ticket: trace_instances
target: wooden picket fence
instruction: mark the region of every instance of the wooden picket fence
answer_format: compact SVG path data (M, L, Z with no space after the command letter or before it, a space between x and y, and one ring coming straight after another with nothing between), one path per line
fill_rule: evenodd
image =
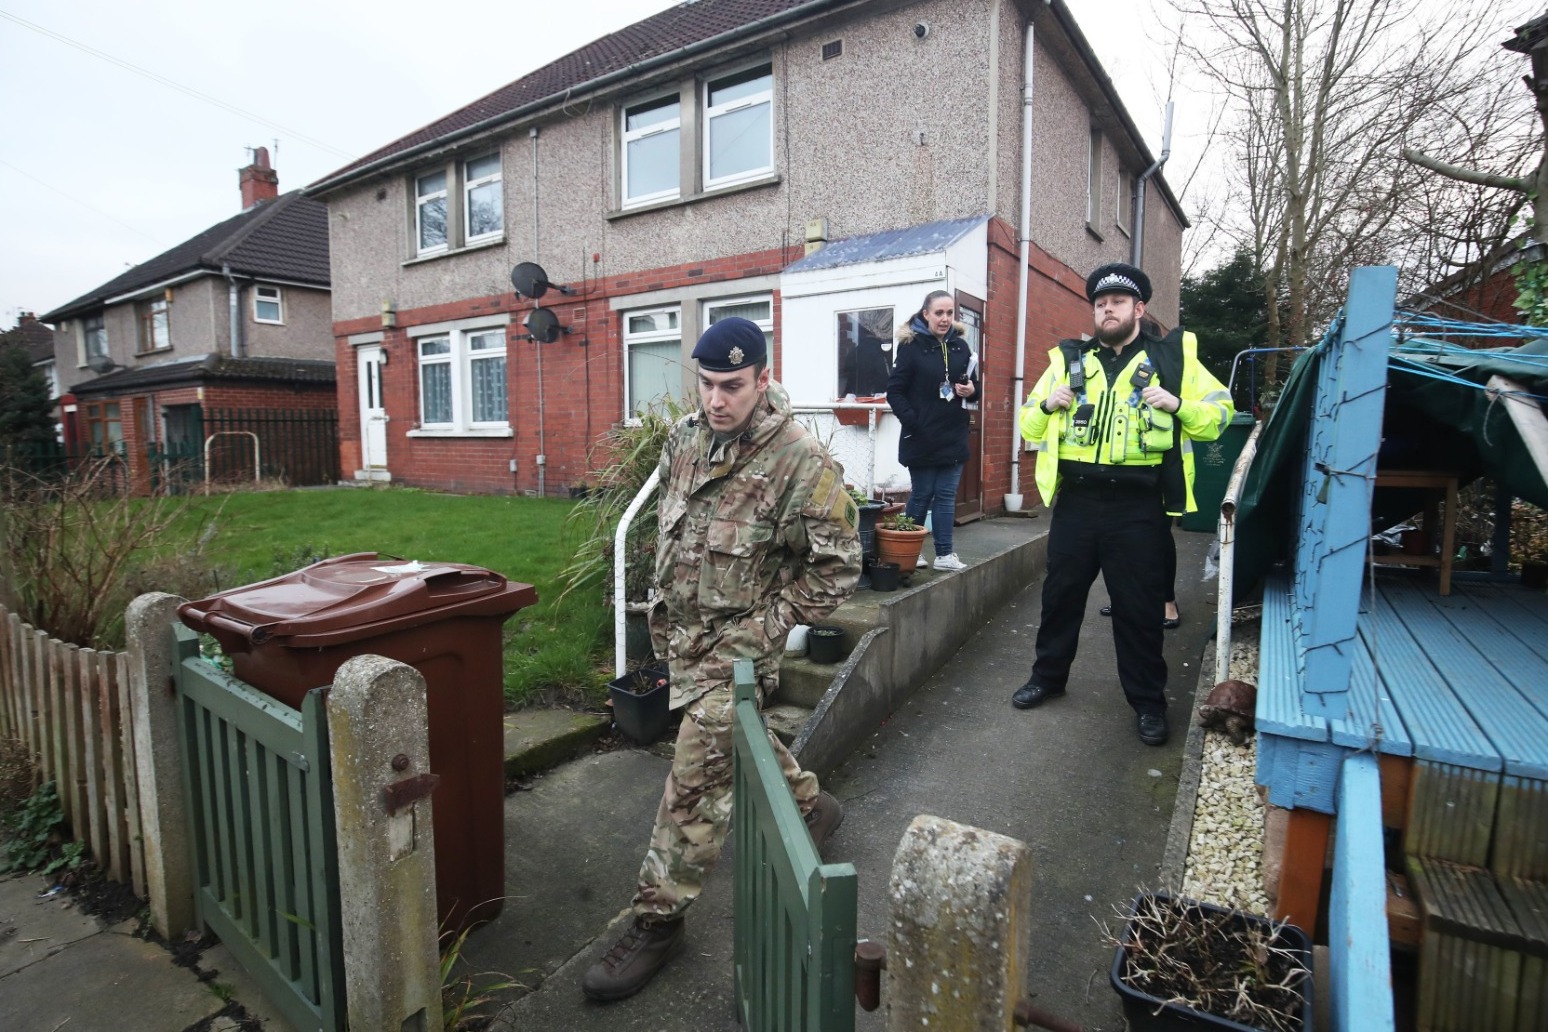
M0 605L0 735L19 739L37 761L44 781L53 781L75 840L82 841L108 878L130 886L139 897L147 894L126 653L96 651L53 639Z

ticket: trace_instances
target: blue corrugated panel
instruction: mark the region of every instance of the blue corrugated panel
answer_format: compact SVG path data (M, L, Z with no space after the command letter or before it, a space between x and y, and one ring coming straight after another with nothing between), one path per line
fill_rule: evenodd
M1261 626L1258 695L1255 720L1258 731L1310 741L1327 741L1330 737L1325 718L1304 715L1301 705L1301 684L1294 653L1294 636L1292 628L1292 603L1289 593L1289 576L1283 571L1277 571L1266 580L1263 595L1263 613Z
M1455 693L1451 683L1436 668L1402 620L1393 611L1394 602L1383 592L1378 590L1378 602L1362 619L1361 634L1368 660L1379 667L1386 694L1393 700L1412 744L1412 754L1421 759L1484 770L1501 770L1499 755Z
M894 230L858 236L836 241L786 267L785 272L803 272L874 261L883 261L943 251L966 233L985 222L989 216L977 216L968 218L935 222Z
M1486 740L1469 744L1480 754L1485 754L1489 745L1503 759L1505 773L1534 778L1548 777L1548 721L1517 685L1540 683L1543 673L1541 662L1523 663L1520 641L1499 631L1499 625L1468 600L1458 601L1425 595L1417 588L1398 580L1384 582L1381 588L1408 630L1473 718Z

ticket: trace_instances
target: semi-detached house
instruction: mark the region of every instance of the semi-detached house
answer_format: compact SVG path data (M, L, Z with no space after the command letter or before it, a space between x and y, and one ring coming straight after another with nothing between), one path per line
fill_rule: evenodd
M892 353L892 332L935 288L953 291L980 356L985 388L958 515L998 511L1014 485L1033 496L1015 427L1015 409L1058 339L1091 331L1083 277L1099 263L1138 258L1157 285L1150 312L1163 326L1176 323L1182 211L1063 0L701 0L684 3L600 39L355 162L307 188L329 208L343 475L468 491L561 494L585 482L597 437L664 394L692 397L692 344L709 323L732 314L755 320L770 335L774 373L859 486L906 486L893 416L834 410L842 399L880 394ZM520 264L555 286L518 297L510 274Z

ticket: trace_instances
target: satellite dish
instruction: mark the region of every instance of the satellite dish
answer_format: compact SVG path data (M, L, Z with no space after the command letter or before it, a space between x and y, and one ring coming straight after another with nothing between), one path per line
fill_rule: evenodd
M105 355L99 355L91 358L88 362L88 368L93 372L99 375L104 375L118 368L112 359Z
M540 343L553 343L558 339L562 331L558 318L551 310L538 308L534 310L525 321L525 325L533 340Z
M565 295L569 295L573 292L568 288L551 283L547 278L545 270L535 262L523 262L515 266L510 275L511 282L517 293L525 298L538 299L551 287Z

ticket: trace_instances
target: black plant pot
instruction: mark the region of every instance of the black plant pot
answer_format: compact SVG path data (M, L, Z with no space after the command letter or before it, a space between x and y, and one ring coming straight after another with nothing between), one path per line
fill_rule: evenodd
M843 660L848 653L846 642L846 633L842 627L827 625L815 625L808 630L808 656L815 663L835 663Z
M898 589L900 572L897 564L885 562L874 562L870 568L871 587L877 591L889 592Z
M1201 921L1223 922L1211 936L1212 942L1231 935L1233 931L1254 928L1266 935L1273 933L1273 943L1292 952L1291 964L1298 964L1306 973L1297 986L1301 996L1299 1010L1300 1032L1313 1032L1312 943L1302 929L1282 924L1275 933L1273 922L1263 917L1157 892L1140 894L1134 901L1112 964L1110 980L1121 1001L1130 1032L1188 1032L1199 1029L1228 1030L1232 1032L1258 1032L1259 1026L1243 1024L1231 1019L1165 1000L1131 983L1130 955L1140 935L1134 915L1154 902L1159 906L1182 908L1185 920L1197 918ZM1145 947L1155 949L1153 941Z
M670 690L667 667L661 665L649 665L609 682L609 692L612 703L614 722L622 734L633 742L643 745L652 743L665 731L670 719Z

